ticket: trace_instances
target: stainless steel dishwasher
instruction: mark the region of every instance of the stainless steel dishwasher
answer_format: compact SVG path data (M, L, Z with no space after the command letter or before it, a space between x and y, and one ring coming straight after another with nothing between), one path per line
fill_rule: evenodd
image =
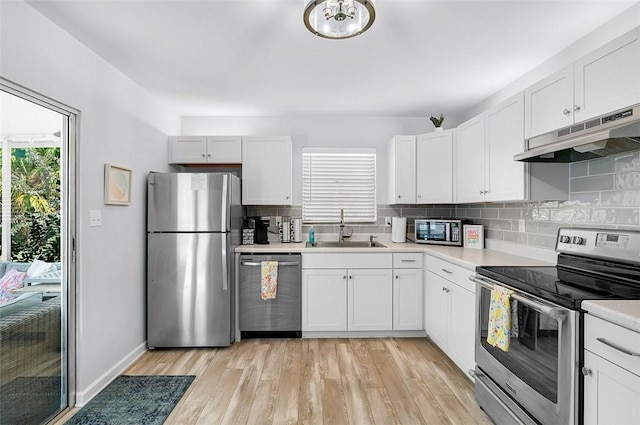
M239 273L239 327L242 338L265 337L286 337L301 338L301 254L244 254L240 256ZM277 295L275 299L263 300L261 294L261 269L263 261L278 261Z

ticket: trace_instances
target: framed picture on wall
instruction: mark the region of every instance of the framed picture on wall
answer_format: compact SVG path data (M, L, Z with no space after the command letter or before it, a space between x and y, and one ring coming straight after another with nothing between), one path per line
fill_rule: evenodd
M464 241L464 247L469 248L484 249L484 227L481 225L463 225Z
M105 164L104 193L104 203L108 205L129 205L131 202L131 186L132 170L110 164Z

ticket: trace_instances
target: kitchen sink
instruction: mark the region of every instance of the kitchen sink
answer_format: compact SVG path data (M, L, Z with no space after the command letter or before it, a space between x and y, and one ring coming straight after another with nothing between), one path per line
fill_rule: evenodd
M365 247L372 248L386 248L386 246L378 242L374 241L347 241L343 242L329 241L319 241L311 243L307 242L306 245L307 248L315 247L318 248L361 248Z

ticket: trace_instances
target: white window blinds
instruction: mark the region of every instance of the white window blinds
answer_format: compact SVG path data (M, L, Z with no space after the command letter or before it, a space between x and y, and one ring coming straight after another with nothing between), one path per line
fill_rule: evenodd
M303 191L302 214L304 223L338 223L340 219L340 210L344 208L344 218L346 223L374 223L376 219L376 156L375 149L318 149L304 148L303 153Z

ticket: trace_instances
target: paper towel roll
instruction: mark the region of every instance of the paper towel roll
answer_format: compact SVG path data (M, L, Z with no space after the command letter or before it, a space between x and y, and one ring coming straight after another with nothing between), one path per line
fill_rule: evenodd
M406 243L406 227L407 221L406 217L392 217L392 242L397 243Z

